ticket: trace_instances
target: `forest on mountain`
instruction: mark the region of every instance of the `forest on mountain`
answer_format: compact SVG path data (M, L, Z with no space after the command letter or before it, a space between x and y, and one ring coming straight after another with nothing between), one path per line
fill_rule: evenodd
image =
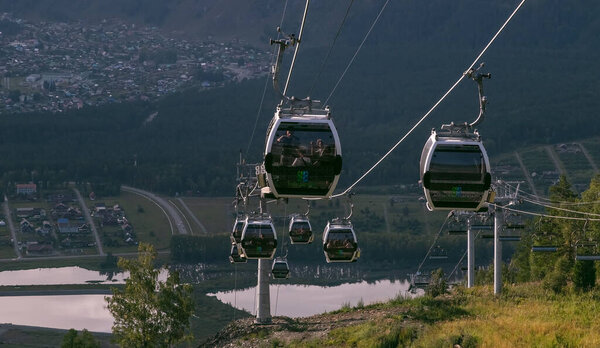
M164 97L158 101L116 104L56 114L0 115L0 149L2 182L33 181L49 186L71 180L107 184L112 188L124 183L170 194L181 193L219 195L232 194L240 149L250 163L262 161L263 136L278 100L266 76L262 79L229 83L223 88L208 90L192 89ZM417 1L390 2L338 86L333 89L386 1L357 2L351 9L328 60L323 61L350 2L313 2L290 87L290 95L328 101L340 135L344 158L341 186L349 185L381 157L439 98L458 78L518 3L506 0L485 4L472 0L450 2L437 0L424 3ZM526 145L553 143L596 136L600 128L595 116L600 102L598 48L600 20L595 17L600 3L566 3L554 0L529 0L482 59L487 64L482 70L493 74L484 87L489 100L487 118L479 129L493 162L494 156ZM242 33L258 37L254 44L269 51L268 38L275 37L282 10L281 2L264 0L225 5L216 1L183 0L171 2L145 1L98 2L0 1L0 11L10 11L27 17L48 20L80 20L114 16L171 30L174 22L196 31L198 40L212 35L195 27L206 24L230 40ZM478 111L476 85L465 79L459 87L363 184L415 183L418 179L418 157L430 129L451 121L462 122L474 119ZM290 1L282 29L289 33L297 30L304 1ZM189 18L180 14L188 5L206 9L205 15ZM157 115L150 124L143 121L156 111ZM266 98L259 110L264 89Z

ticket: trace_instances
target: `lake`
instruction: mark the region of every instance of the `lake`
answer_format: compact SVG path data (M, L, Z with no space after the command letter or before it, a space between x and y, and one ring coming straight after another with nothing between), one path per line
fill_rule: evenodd
M85 328L91 331L104 332L111 332L113 319L106 307L105 295L61 295L57 296L0 296L0 323L68 329L73 328L79 330ZM293 317L303 317L339 309L345 305L356 306L361 300L364 305L388 300L399 296L416 296L407 292L409 284L406 280L380 280L372 282L361 281L333 286L302 285L283 283L270 285L271 305L271 314ZM90 282L105 283L123 283L127 275L122 273L114 275L112 281L98 272L78 267L64 267L60 268L51 268L0 272L0 285L26 286L31 285L85 284ZM221 301L254 314L255 287L233 291L227 291L208 294L217 298ZM161 280L165 280L167 272L160 275ZM348 273L342 269L336 271Z
M422 291L412 294L408 292L409 284L406 280L401 281L382 280L369 283L365 281L353 283L347 283L335 286L296 285L290 284L270 284L271 314L293 317L304 317L336 310L345 305L356 306L361 300L364 305L390 300L398 296L419 296ZM235 307L255 314L255 287L234 291L227 291L207 294L210 296L214 296L222 302L230 304Z
M63 295L61 296L32 296L0 297L0 322L22 325L67 329L73 328L77 330L85 329L98 332L110 332L113 321L112 317L106 308L105 295Z
M126 276L124 273L115 273L111 281L107 276L101 274L97 271L88 270L80 267L41 268L25 270L5 271L0 272L0 285L4 286L37 285L52 285L75 284L84 284L92 282L104 284L123 283Z

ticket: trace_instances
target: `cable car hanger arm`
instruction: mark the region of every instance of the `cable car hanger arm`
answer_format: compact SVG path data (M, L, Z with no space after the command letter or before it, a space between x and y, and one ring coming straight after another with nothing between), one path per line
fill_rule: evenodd
M477 136L477 131L472 131L473 127L483 122L486 110L487 98L484 94L483 89L483 78L491 78L491 73L484 74L477 72L486 64L482 62L477 69L472 67L463 73L463 76L471 79L477 83L479 98L479 113L475 121L469 123L457 124L453 123L441 125L441 129L450 133L451 134L467 134L471 133Z
M311 0L307 0L301 24L299 35L297 40L293 33L287 37L278 26L277 31L282 33L286 39L275 40L271 39L270 42L271 45L275 43L279 44L278 54L275 66L272 67L273 81L274 90L282 97L282 101L291 99L286 96L289 84L301 41L309 6ZM283 91L280 91L278 78L284 51L287 46L296 46L290 67L289 69L287 79Z
M477 69L472 68L464 72L466 76L472 79L477 83L479 96L480 108L479 114L476 120L468 125L469 127L473 127L477 125L483 121L485 113L485 108L487 103L487 99L483 92L483 78L491 79L491 73L483 74L478 72L484 65L483 61Z

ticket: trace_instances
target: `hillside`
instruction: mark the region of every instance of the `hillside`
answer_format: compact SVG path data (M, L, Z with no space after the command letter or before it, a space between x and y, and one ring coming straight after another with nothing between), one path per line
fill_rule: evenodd
M252 325L252 319L239 320L231 324L203 346L212 347L451 347L457 344L461 347L594 347L600 344L600 327L597 321L597 291L586 294L567 293L562 295L553 295L544 291L540 282L505 286L502 296L494 297L491 286L480 286L472 289L456 288L451 294L436 298L425 297L409 300L401 296L387 303L370 305L359 308L344 308L339 311L306 318L293 319L282 317L274 318L273 325L257 326Z
M229 194L234 186L234 166L242 149L251 163L262 161L263 136L278 100L270 88L259 111L265 79L237 82L209 91L192 90L167 96L155 102L117 104L54 115L47 113L0 117L5 127L0 131L3 181L44 180L51 182L68 180L115 181L167 193ZM362 49L329 101L340 136L345 157L340 185L347 186L360 176L392 146L454 82L518 3L506 0L483 5L475 0L448 1L436 0L428 2L390 2ZM553 0L530 0L483 58L493 77L484 87L489 101L487 119L479 128L492 160L529 146L555 144L594 137L600 132L596 114L600 106L598 50L600 21L593 14L600 11L600 3L566 3ZM0 11L11 11L26 18L48 20L97 20L114 16L124 20L159 26L167 31L185 29L200 41L214 34L216 39L231 40L243 36L262 49L269 50L267 38L276 36L275 28L281 20L282 2L273 0L236 1L182 0L166 2L155 0L97 1L0 0ZM347 2L312 1L303 45L299 54L290 89L292 95L327 99L385 1L379 0L354 3L332 54L317 74L347 8ZM466 80L385 162L364 181L365 185L416 183L418 156L431 128L453 121L472 120L477 113L476 87ZM283 27L286 32L296 31L304 1L289 1ZM142 126L143 120L157 111L156 119L147 127ZM585 182L590 180L575 176L574 181Z

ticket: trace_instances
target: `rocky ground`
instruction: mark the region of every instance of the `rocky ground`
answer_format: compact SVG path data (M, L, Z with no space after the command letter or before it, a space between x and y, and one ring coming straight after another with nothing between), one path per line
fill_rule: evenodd
M269 347L288 344L295 341L309 341L315 339L325 338L334 329L360 324L370 320L375 322L393 320L391 317L403 316L406 322L412 320L406 314L407 309L399 306L388 308L367 308L349 311L341 311L334 313L329 313L303 318L274 317L271 325L256 325L253 318L242 319L231 323L223 330L200 346L207 347Z

